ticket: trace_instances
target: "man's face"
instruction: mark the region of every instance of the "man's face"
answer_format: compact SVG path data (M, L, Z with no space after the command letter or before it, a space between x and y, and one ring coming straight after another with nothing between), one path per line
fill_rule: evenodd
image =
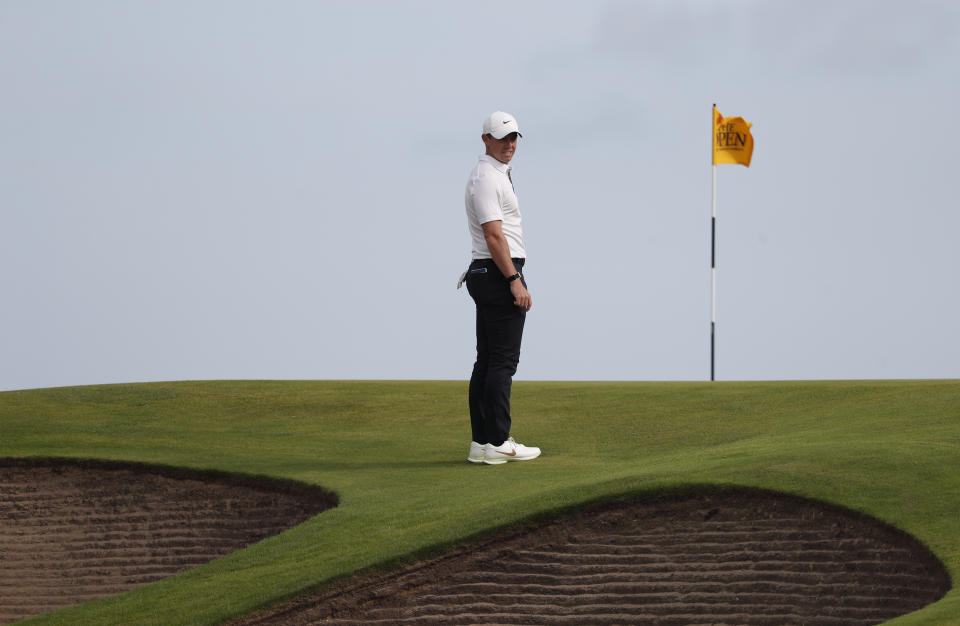
M486 147L486 154L505 164L510 162L516 150L518 142L518 133L513 132L500 139L496 139L491 135L487 134L482 136L483 141Z

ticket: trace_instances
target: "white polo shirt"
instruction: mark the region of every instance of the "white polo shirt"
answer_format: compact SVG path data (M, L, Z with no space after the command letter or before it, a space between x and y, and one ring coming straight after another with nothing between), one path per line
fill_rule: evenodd
M480 156L477 164L470 174L465 191L465 203L469 229L472 240L472 259L487 259L492 258L483 234L482 224L496 220L502 220L502 230L508 243L511 258L527 258L523 242L520 211L516 194L508 174L511 167L485 154Z

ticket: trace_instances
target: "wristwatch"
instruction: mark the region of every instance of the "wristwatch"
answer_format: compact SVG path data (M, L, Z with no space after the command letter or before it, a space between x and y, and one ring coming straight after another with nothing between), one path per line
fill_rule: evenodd
M507 282L510 283L522 277L520 273L516 273L511 276L507 278Z

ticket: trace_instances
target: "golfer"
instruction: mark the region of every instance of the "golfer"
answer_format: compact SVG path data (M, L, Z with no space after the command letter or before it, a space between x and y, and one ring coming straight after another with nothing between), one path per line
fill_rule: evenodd
M518 201L512 181L510 162L515 153L521 136L516 118L498 110L485 119L482 137L485 151L470 174L465 191L465 206L472 243L472 261L465 275L468 291L476 304L476 321L477 355L470 381L469 396L472 436L468 460L474 463L496 464L534 459L540 455L540 448L520 445L511 436L511 416L510 403L512 380L518 365L525 318L533 303L522 272L526 258Z

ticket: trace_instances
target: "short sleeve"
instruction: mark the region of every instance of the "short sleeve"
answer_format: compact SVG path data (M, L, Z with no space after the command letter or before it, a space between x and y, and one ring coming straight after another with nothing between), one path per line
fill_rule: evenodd
M476 180L470 192L474 214L479 224L497 220L503 220L503 215L497 183L493 176L481 174Z

